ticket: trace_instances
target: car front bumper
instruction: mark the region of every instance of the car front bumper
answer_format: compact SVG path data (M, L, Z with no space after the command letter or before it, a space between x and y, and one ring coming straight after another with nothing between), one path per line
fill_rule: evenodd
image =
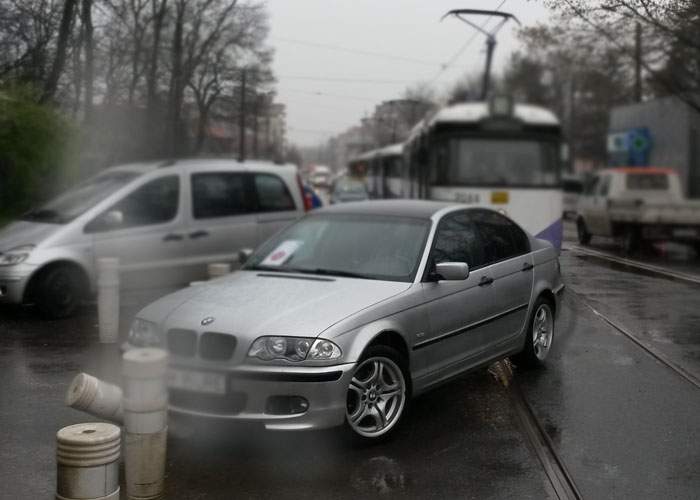
M35 270L35 266L31 266L26 264L21 264L14 266L0 267L0 304L20 304L23 302L25 291L31 276Z
M170 388L170 412L198 417L260 423L270 430L298 430L319 429L337 426L344 422L347 391L355 364L343 364L327 367L250 366L215 372L226 377L226 394L216 395L195 391ZM270 400L290 398L303 398L309 405L305 411L297 413L270 413ZM199 372L213 372L209 369L186 364L171 363L172 369Z

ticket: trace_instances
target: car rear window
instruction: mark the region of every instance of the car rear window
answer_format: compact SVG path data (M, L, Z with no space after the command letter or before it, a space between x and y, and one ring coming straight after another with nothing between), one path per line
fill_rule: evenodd
M669 183L667 174L627 174L626 186L628 190L667 190Z

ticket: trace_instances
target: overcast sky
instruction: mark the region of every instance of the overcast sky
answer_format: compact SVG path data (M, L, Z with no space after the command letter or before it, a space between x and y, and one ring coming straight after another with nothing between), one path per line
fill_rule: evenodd
M270 45L275 49L274 69L278 80L278 101L287 104L288 137L291 142L302 145L315 145L355 124L381 101L400 97L407 86L420 82L433 82L438 90L443 91L468 72L482 72L485 59L484 38L454 17L439 21L446 11L456 8L477 8L494 10L502 0L266 0L271 19ZM506 0L500 9L516 15L525 26L547 20L548 13L540 1ZM514 24L509 23L500 33L495 59L495 70L500 70L509 56L517 47ZM441 71L441 65L451 60L470 41L469 45L451 67ZM494 26L498 22L494 17L487 26Z

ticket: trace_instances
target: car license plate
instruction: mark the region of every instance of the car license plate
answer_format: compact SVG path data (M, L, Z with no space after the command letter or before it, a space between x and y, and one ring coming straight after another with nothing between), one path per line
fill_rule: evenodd
M168 373L168 388L222 395L226 394L226 375L212 372L201 372L188 370L170 369Z
M694 238L698 236L698 232L696 229L690 228L680 228L678 229L674 229L673 231L673 235L674 237L683 238Z

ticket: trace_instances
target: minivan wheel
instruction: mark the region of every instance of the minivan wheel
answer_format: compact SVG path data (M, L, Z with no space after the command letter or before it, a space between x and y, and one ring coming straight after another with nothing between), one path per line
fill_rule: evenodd
M591 239L591 234L589 233L585 223L583 219L579 218L577 221L577 232L578 240L580 244L585 245L589 244Z
M83 283L80 274L75 270L67 266L60 266L48 270L39 277L34 297L36 306L43 317L50 319L59 319L68 317L75 313L83 297Z
M530 367L535 367L543 365L551 349L554 338L554 309L550 302L544 298L540 297L535 303L529 322L528 332L523 350L514 357L515 364L519 366Z
M402 356L394 349L388 346L378 345L369 347L358 363L355 369L347 391L346 404L346 423L355 436L363 441L375 441L385 437L397 426L407 406L408 392L406 363Z

